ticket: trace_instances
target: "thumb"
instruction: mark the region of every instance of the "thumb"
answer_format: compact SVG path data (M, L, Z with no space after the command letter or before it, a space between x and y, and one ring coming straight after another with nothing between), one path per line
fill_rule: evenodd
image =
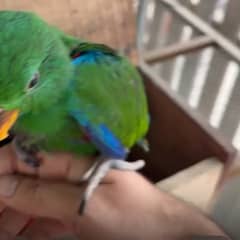
M6 205L24 213L37 216L54 218L66 221L75 219L78 214L78 209L80 204L81 198L84 188L83 186L66 183L50 181L34 178L15 175L8 175L0 177L0 201L3 201Z

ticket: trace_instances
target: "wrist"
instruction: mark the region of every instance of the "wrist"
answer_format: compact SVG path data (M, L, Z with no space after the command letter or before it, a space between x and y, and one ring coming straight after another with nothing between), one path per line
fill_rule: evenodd
M170 237L170 239L186 239L190 238L194 236L206 236L210 235L217 236L226 236L226 234L212 221L203 213L198 209L182 201L177 199L170 195L164 192L159 191L159 195L158 197L159 201L158 208L158 222L165 225L161 227L162 234L167 237Z

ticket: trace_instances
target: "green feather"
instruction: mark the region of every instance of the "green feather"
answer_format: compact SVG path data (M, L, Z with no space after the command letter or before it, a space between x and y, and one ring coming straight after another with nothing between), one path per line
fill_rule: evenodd
M141 77L133 65L125 58L109 47L101 44L91 43L66 35L59 30L49 25L32 13L21 12L3 11L0 14L0 55L5 57L1 58L0 69L0 108L7 110L20 109L21 115L14 127L15 133L29 136L33 143L37 143L44 149L50 151L68 151L80 154L93 154L96 150L94 145L84 140L82 127L70 116L70 111L78 109L86 115L91 122L96 125L103 124L113 133L126 148L130 148L138 141L144 137L148 129L149 124L147 102ZM73 66L70 57L71 51L85 52L96 51L104 54L95 63L88 62ZM27 89L30 79L36 72L40 73L39 83L31 90Z

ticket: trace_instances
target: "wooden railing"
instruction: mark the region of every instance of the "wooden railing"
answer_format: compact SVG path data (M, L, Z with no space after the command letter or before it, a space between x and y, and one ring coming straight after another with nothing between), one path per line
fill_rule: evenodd
M153 148L149 159L153 162L153 168L146 169L146 173L154 179L159 171L161 177L169 175L176 171L204 158L211 156L216 156L221 160L226 161L232 159L240 145L240 50L238 46L240 38L240 25L237 17L240 6L240 0L215 0L211 1L197 0L141 0L140 5L138 32L138 47L140 54L140 68L147 79L146 86L149 97L150 109L152 113L152 125L149 137Z

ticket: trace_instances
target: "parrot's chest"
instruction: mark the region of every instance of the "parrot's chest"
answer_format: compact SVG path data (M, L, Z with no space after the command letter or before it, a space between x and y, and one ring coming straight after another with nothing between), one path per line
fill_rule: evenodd
M73 118L69 116L68 112L62 104L58 104L58 105L41 112L42 113L28 113L21 116L14 127L14 133L18 136L23 136L27 138L26 142L34 145L38 145L41 149L49 151L56 151L73 152L79 154L93 154L96 150L94 146L86 139L77 122Z
M74 120L69 117L64 109L59 108L55 107L57 108L49 109L39 114L37 113L28 113L21 116L14 127L14 133L18 135L19 134L23 134L30 137L35 142L40 143L44 142L44 145L52 144L57 145L61 143L62 144L67 141L69 142L80 134L79 128L78 127Z
M27 133L31 135L51 135L55 134L62 129L68 120L67 115L62 111L55 109L50 109L40 113L33 113L33 112L22 115L18 120L14 129L18 132L22 132Z

